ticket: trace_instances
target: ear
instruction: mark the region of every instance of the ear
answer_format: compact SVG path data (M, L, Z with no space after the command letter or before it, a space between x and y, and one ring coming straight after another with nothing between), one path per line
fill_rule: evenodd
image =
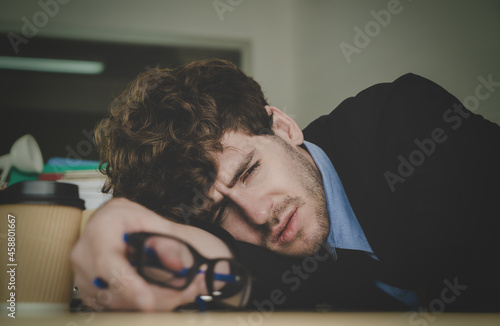
M302 144L304 139L302 131L294 120L284 113L275 107L269 106L264 106L268 113L273 115L273 128L274 133L290 143L297 146Z

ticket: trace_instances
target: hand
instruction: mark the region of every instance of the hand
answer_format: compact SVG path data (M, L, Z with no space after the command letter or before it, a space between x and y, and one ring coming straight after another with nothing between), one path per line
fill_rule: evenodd
M80 292L85 305L99 311L105 309L128 309L146 311L170 311L182 305L193 301L197 296L206 292L203 274L197 275L189 287L182 291L163 288L147 283L130 264L126 257L126 245L123 234L144 231L171 234L189 243L203 255L209 258L231 257L230 251L221 240L209 233L197 228L169 221L140 205L119 197L108 202L95 212L74 248L71 256L75 277L75 282ZM93 284L94 279L98 277L108 283L108 288L100 289Z

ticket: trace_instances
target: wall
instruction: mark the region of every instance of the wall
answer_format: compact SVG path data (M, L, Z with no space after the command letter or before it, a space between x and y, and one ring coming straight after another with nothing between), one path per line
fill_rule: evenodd
M337 1L319 0L218 0L231 8L219 16L212 0L183 1L179 0L100 0L73 0L59 7L59 12L39 31L39 35L69 36L83 38L165 43L217 43L224 46L239 46L247 49L244 68L261 83L271 103L289 113L303 127L316 116L327 113L344 99L375 83L392 80L407 72L414 72L436 81L462 100L474 94L480 76L500 81L500 2L495 0L468 1L464 0L400 0L389 22L377 30L372 10L377 13L396 3L392 0ZM20 33L23 17L31 18L41 8L36 1L4 1L0 2L0 29ZM487 99L479 101L477 112L500 124L500 91L496 85ZM359 44L358 52L349 56L349 63L339 46L342 42L355 46L356 26L363 30L368 25L373 27L369 44ZM41 0L46 4L54 0Z
M482 76L487 79L490 74L496 83L500 82L500 2L495 0L465 1L400 0L340 1L314 0L298 2L296 10L301 14L294 25L295 37L294 50L295 58L298 119L303 126L315 116L327 113L344 99L375 83L393 80L404 73L411 72L421 75L437 82L461 100L467 99L466 103L476 111L500 125L500 84L495 86L490 94L480 93L484 100L474 101L476 87L480 84L478 77ZM356 26L368 35L369 41L357 39L357 52L346 56L341 49L342 42L355 46ZM390 19L384 17L385 27L376 20L371 12L387 11L388 5L398 3ZM370 29L371 38L365 30L367 24Z

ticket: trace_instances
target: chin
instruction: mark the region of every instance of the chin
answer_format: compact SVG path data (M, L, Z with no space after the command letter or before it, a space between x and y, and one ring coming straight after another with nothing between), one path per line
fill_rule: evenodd
M312 238L303 238L302 234L298 234L296 241L293 245L288 248L281 248L281 250L278 249L272 250L280 254L292 257L301 258L308 257L316 253L321 247L321 245L324 241L320 238L310 239Z

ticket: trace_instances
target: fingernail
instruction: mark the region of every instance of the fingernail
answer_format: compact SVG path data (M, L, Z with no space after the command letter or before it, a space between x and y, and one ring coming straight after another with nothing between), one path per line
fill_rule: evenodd
M108 284L105 280L99 277L97 277L93 280L93 284L97 287L101 289L105 289L108 288L109 285Z

